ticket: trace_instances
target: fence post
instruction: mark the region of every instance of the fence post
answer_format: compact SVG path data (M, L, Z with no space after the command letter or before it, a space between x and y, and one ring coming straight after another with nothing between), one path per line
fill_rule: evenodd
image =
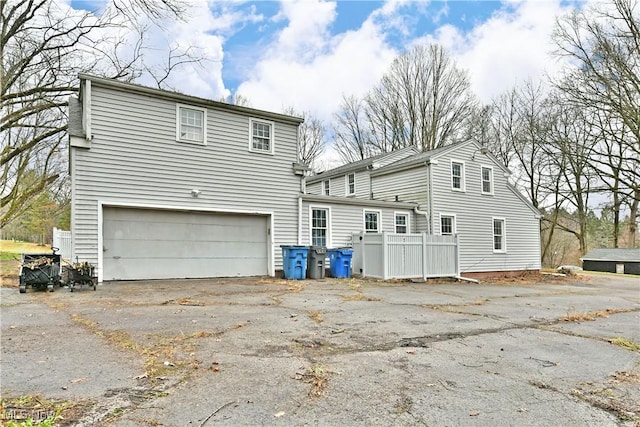
M382 231L382 255L383 273L382 275L384 280L388 280L388 240L386 232Z
M428 260L427 259L427 235L426 231L421 233L422 243L422 274L423 280L425 280L426 282L428 266L427 265Z
M359 234L358 232L358 237L361 250L361 266L362 270L361 274L363 278L366 277L366 263L365 258L366 260L365 252L366 254L365 245L365 240L364 235L361 231Z
M459 242L459 238L458 234L455 234L454 242L455 242L455 264L456 277L460 277L460 265Z

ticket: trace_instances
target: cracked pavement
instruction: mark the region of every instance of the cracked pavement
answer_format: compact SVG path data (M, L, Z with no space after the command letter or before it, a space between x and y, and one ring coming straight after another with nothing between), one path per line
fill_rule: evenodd
M16 288L0 288L1 328L0 390L3 399L32 395L64 401L81 409L59 423L63 425L165 426L244 425L550 425L637 426L640 421L640 350L623 344L640 344L640 278L612 275L581 275L569 278L543 276L536 281L514 279L497 284L443 281L439 283L386 282L362 279L332 279L295 281L267 278L120 282L106 283L93 290L18 293Z

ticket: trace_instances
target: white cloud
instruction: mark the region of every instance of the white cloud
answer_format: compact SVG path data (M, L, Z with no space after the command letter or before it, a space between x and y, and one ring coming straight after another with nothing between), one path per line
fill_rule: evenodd
M567 11L560 4L559 0L547 1L529 0L513 4L514 9L512 13L504 9L496 13L488 20L480 24L466 34L461 34L457 28L449 26L441 27L434 38L448 48L460 67L467 69L470 73L472 86L475 92L483 102L489 102L491 98L511 88L517 83L530 79L536 81L544 79L546 74L553 75L560 69L561 65L551 54L553 47L550 39L556 16Z
M376 83L397 53L385 42L385 35L376 23L378 15L372 16L357 29L333 36L327 31L335 18L335 10L326 3L314 2L296 2L284 1L282 13L290 21L277 37L277 41L258 62L250 78L239 86L238 92L247 97L255 107L278 111L287 106L293 106L299 110L310 111L314 116L326 121L331 120L331 114L337 110L343 94L363 95Z

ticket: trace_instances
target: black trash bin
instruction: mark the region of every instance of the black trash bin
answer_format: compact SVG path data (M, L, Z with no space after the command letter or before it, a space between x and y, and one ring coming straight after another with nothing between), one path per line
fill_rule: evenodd
M309 252L308 258L307 273L307 278L317 279L321 279L325 277L325 261L327 250L327 248L323 246L311 246Z

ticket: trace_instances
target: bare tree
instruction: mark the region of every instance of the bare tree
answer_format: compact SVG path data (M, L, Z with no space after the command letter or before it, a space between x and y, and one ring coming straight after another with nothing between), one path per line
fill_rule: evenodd
M471 91L467 73L457 67L444 48L435 44L417 46L396 59L387 73L366 99L374 141L378 142L380 152L414 145L425 151L447 145L460 139L464 129L463 125L476 106L476 100Z
M337 117L336 136L336 148L345 162L355 160L413 145L424 151L431 150L461 140L469 133L465 131L469 116L475 111L477 102L471 90L467 73L457 67L444 48L435 44L417 46L397 58L378 84L362 99L354 98L343 98L341 110Z
M363 100L355 96L343 96L339 111L334 116L335 121L333 126L334 144L334 148L343 162L348 163L371 157L380 153L375 151L370 143L371 137L368 129L368 125L364 111L365 108Z
M167 17L180 18L185 8L183 1L155 0L113 0L100 15L75 10L61 2L46 0L0 0L0 105L2 111L0 117L0 193L1 197L0 226L5 225L28 207L31 200L42 191L66 189L66 110L68 97L77 90L77 75L82 71L131 81L144 73L153 77L159 86L163 86L168 74L184 63L200 61L191 50L172 45L168 50L168 62L163 66L153 68L144 61L145 43L143 26L137 25L144 18L152 25ZM130 52L124 56L122 36L137 29L138 38L128 48ZM22 180L28 173L30 177L28 185Z
M577 107L590 112L593 130L600 141L590 159L597 167L613 200L614 224L613 244L617 247L620 235L619 226L622 203L628 204L637 216L640 191L640 169L637 164L640 154L640 10L637 0L613 0L611 2L576 11L558 19L553 34L557 47L557 54L568 58L577 66L567 69L564 76L554 83ZM634 235L637 217L630 220Z
M552 222L545 216L545 221L550 222L551 231L556 227L575 236L578 241L580 253L585 254L588 249L588 218L590 198L597 181L597 175L591 163L592 153L597 141L593 134L590 122L585 111L579 109L567 102L559 96L554 96L549 111L551 117L548 135L548 142L544 148L547 157L551 163L553 172L549 190L554 195L556 203L553 211L555 215ZM559 222L557 214L561 209L565 209L573 213L573 223Z
M299 113L292 107L286 107L283 113L303 118L304 122L298 127L298 160L303 163L313 168L324 151L326 144L325 138L326 128L323 122L319 118L313 117L309 111Z

